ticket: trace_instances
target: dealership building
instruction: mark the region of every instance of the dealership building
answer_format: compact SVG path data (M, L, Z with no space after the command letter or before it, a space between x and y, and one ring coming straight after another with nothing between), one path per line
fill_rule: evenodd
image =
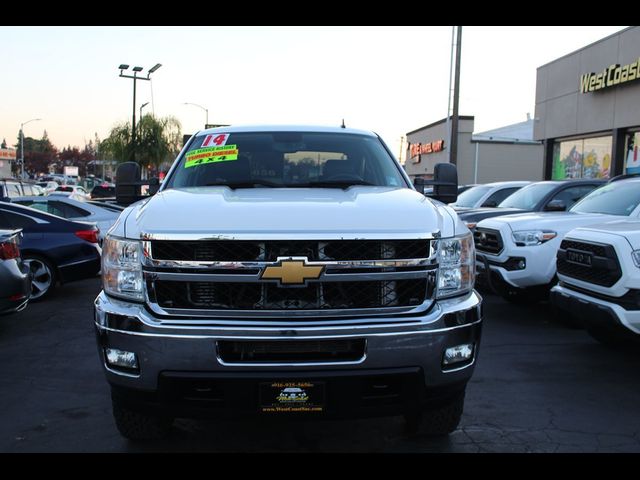
M581 178L608 178L619 174L640 172L640 54L640 27L630 27L544 65L537 69L534 138L544 144L544 179Z
M4 141L1 148L0 146L0 178L8 178L12 176L12 164L16 159L16 150L13 148L7 147Z
M534 120L529 118L525 121L484 132L474 133L474 116L459 116L457 166L459 184L485 183L497 181L520 180L540 181L543 176L543 144L533 139ZM412 180L418 177L428 179L432 178L435 164L449 162L449 148L446 141L451 125L447 125L447 118L407 133L407 147L404 168Z

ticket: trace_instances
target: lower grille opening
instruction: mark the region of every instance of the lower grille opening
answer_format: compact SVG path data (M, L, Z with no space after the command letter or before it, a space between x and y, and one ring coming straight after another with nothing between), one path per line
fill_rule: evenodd
M361 360L365 354L366 341L362 339L350 339L346 340L308 341L218 341L218 354L222 361L228 363L255 363L320 362L340 362Z

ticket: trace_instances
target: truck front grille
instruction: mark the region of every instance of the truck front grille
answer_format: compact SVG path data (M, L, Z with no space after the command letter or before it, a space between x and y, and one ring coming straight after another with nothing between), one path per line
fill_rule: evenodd
M501 253L503 249L503 242L499 231L485 228L477 228L474 232L474 242L477 251L497 255Z
M313 282L303 288L282 288L270 283L234 283L166 281L156 280L152 286L159 306L166 309L205 309L228 310L302 310L353 309L418 306L426 300L428 293L428 283L426 278L419 279L379 281L337 282Z
M557 270L559 274L589 283L607 287L613 286L621 278L622 271L613 245L591 243L564 238L557 253Z
M196 261L205 261L209 262L222 261L250 262L257 261L274 261L281 256L305 256L310 261L331 260L335 261L358 260L429 258L430 240L338 240L316 241L231 241L221 240L219 241L152 241L152 255L155 260Z
M351 317L410 312L418 307L426 310L434 297L437 279L434 247L429 239L394 240L263 240L149 241L145 243L143 262L146 288L150 307L160 315L217 319L224 322L245 318L273 319L286 322L311 320L315 317ZM293 276L311 271L316 273L299 281L284 282L277 274L286 270L292 272ZM262 278L269 268L270 276Z

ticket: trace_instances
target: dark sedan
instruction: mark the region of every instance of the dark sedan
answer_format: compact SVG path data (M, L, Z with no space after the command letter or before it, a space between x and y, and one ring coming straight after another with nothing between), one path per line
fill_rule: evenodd
M31 291L31 281L28 268L22 261L19 247L21 235L19 230L4 230L0 229L0 315L3 315L20 311L24 309L28 302Z
M585 195L603 184L606 180L590 179L543 181L530 184L517 191L505 199L496 207L464 209L458 210L458 217L473 231L477 223L484 219L498 216L531 212L554 211L566 211Z
M98 230L95 224L77 221L71 221L34 209L0 201L0 229L22 229L23 236L21 246L22 257L32 274L31 301L36 301L45 297L57 283L63 284L96 276L100 270L100 248L98 244Z

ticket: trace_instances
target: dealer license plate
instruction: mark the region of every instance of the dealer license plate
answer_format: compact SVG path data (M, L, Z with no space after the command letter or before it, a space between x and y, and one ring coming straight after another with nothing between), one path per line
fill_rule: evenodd
M264 413L320 413L324 411L325 397L325 382L312 381L274 381L261 383L260 388L260 411Z
M592 261L593 257L592 253L588 252L580 251L570 249L566 249L566 258L568 262L585 266L590 267L592 266Z

